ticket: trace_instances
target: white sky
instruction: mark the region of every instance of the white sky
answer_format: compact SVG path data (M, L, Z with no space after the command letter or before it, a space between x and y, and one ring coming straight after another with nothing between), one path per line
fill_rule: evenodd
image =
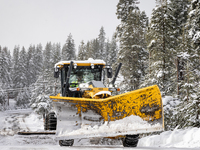
M104 27L107 39L108 37L111 41L112 36L115 31L117 25L120 23L116 16L116 6L120 0L0 0L0 43L1 47L6 46L12 51L15 45L24 46L26 50L32 44L36 45L40 43L42 44L44 49L47 42L57 43L61 43L61 47L64 44L69 34L71 33L75 42L77 49L83 39L85 43L88 41L98 37L99 31L102 25ZM145 11L150 18L152 9L155 7L155 0L140 0L139 8Z

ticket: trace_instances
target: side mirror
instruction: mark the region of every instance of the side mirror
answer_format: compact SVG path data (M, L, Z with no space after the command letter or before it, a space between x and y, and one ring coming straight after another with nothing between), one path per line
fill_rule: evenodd
M54 70L54 76L55 78L59 78L59 71L55 72Z
M107 78L112 78L112 68L108 68L106 69L107 71Z

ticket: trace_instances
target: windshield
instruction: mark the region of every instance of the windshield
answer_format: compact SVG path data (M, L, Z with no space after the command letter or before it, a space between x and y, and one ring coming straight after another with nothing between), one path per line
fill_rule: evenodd
M70 76L69 83L85 83L93 80L100 81L101 81L101 73L100 69L96 68L98 69L87 69L83 68L85 69L72 69L71 75Z

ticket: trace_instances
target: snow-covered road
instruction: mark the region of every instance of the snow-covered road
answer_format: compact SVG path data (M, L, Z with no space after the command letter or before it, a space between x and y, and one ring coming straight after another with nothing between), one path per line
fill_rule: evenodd
M60 150L64 149L66 150L70 149L74 150L78 150L82 149L87 150L94 150L98 149L109 150L114 149L121 150L125 149L125 150L129 149L140 150L189 150L191 149L196 150L200 149L200 128L194 128L183 130L168 131L164 132L159 135L151 136L140 139L137 148L124 148L121 141L115 141L110 139L101 141L97 144L91 143L91 139L87 139L75 140L74 147L60 147L56 139L55 135L18 135L17 133L24 130L29 131L39 131L43 130L43 119L34 113L33 113L31 109L22 109L18 110L13 110L2 112L0 112L0 149L5 150Z
M4 150L114 150L112 149L119 150L200 150L197 148L189 148L191 149L187 148L165 148L159 147L161 148L150 147L152 148L145 147L131 148L127 148L116 146L80 146L66 147L52 146L44 145L42 146L9 146L3 147L5 146L0 146L1 149Z

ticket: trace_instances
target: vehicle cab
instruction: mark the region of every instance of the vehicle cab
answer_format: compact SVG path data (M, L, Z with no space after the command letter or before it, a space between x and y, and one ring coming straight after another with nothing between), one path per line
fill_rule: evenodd
M99 86L102 88L104 88L105 87L102 82L104 78L103 73L103 69L106 68L106 63L102 60L95 60L90 58L90 59L82 61L61 61L56 64L55 63L54 69L55 67L54 77L58 78L60 73L61 77L61 92L62 96L73 97L82 97L83 93L83 91L91 89L89 88L90 84L93 84L93 86ZM71 62L73 64L70 66Z

